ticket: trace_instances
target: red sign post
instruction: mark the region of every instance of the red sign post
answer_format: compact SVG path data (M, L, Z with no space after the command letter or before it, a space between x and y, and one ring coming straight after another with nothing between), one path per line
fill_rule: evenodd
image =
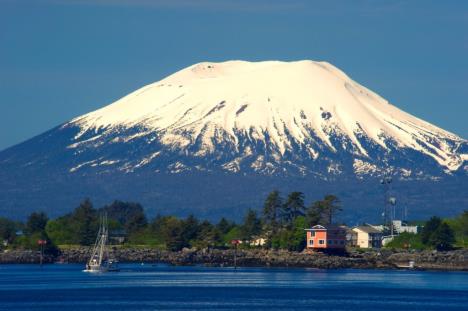
M41 249L40 256L40 266L42 267L43 262L44 246L45 245L47 244L47 240L39 239L37 242Z
M234 268L237 269L237 248L241 241L237 239L233 239L232 241L231 239L231 244L234 245L235 249L234 258Z

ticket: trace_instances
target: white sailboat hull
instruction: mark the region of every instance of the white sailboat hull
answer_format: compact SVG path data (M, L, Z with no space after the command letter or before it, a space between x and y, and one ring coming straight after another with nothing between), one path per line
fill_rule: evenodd
M109 271L108 267L97 265L99 266L89 266L84 270L82 271L87 272L94 273L105 272Z

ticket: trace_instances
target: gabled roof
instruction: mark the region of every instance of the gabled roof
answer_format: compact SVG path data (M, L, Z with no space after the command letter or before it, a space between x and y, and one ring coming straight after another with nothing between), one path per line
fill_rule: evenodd
M357 229L364 232L369 233L381 233L381 231L371 226L358 226L354 228L352 229L355 230L353 229Z
M345 226L333 225L315 225L310 228L304 229L307 231L324 230L324 231L331 230L346 230L346 228Z

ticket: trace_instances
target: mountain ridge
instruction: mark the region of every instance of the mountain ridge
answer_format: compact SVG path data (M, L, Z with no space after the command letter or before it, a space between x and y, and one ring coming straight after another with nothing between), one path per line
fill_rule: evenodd
M136 134L119 137L126 141L158 132L156 139L167 147L180 150L191 149L199 141L199 147L194 153L195 157L214 153L218 144L230 144L232 149L238 148L241 138L253 144L262 143L269 153L281 157L295 145L307 151L311 159L315 161L321 152L316 144L324 146L334 153L339 150L331 141L334 136L346 141L347 146L341 146L358 156L369 158L368 152L361 142L361 137L389 151L388 142L398 148L414 149L428 155L449 171L455 171L462 166L468 155L456 153L461 144L466 144L466 140L403 112L378 95L350 79L345 73L326 62L301 61L291 62L268 61L254 63L242 61L230 61L219 63L200 63L187 67L168 77L137 90L110 105L74 119L65 125L80 126L80 132L75 137L76 141L89 131L100 133L67 146L71 148L97 140L103 135L108 135L123 129L141 128ZM249 156L252 151L248 147L238 159ZM153 153L141 161L145 162L157 156ZM260 155L255 162L263 162Z
M230 187L236 190L229 197L244 196L241 206L250 207L249 202L259 201L252 189L261 188L262 193L274 187L288 189L288 184L304 187L324 188L347 196L346 189L362 194L367 192L350 184L357 182L362 185L377 184L381 175L390 174L406 185L432 184L428 188L437 189L437 184L455 194L457 186L461 190L468 179L468 141L402 111L375 93L354 81L342 71L327 62L302 61L290 62L271 61L261 62L230 61L219 63L202 62L185 68L159 81L143 87L109 105L71 120L27 141L0 152L0 213L16 207L24 211L39 201L53 197L50 209L64 209L63 204L75 204L79 197L99 197L98 188L103 199L143 200L154 211L163 211L167 208L185 210L174 205L169 199L181 191L176 187L188 187L183 196L197 195L195 210L209 212L206 206L228 209L238 204L223 201L223 188ZM371 200L364 205L374 213L381 200L378 186L372 186ZM448 199L433 200L434 193L426 193L427 199L434 206ZM217 188L197 185L197 179L211 181ZM457 202L461 208L468 206L468 199L462 194ZM212 203L203 203L203 197L211 193L217 193ZM139 175L156 188L140 185ZM311 195L319 198L318 190L310 191ZM164 179L173 180L170 185L163 184ZM344 200L354 209L355 203ZM419 204L425 200L412 198Z

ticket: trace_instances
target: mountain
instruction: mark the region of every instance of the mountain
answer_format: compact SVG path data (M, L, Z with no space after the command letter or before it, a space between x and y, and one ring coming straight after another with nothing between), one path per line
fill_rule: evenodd
M468 141L402 111L375 93L354 81L332 64L305 60L293 62L268 61L260 62L231 61L219 63L198 63L142 88L103 108L76 118L30 140L0 152L0 214L22 216L36 209L44 209L53 215L69 210L84 197L92 197L99 205L116 198L139 201L151 212L237 217L248 207L259 207L266 193L274 188L288 191L297 188L316 200L328 192L339 193L347 210L348 219L369 215L375 218L380 214L383 197L378 180L384 173L395 176L394 191L413 212L413 216L452 213L468 207L466 188L468 177Z

